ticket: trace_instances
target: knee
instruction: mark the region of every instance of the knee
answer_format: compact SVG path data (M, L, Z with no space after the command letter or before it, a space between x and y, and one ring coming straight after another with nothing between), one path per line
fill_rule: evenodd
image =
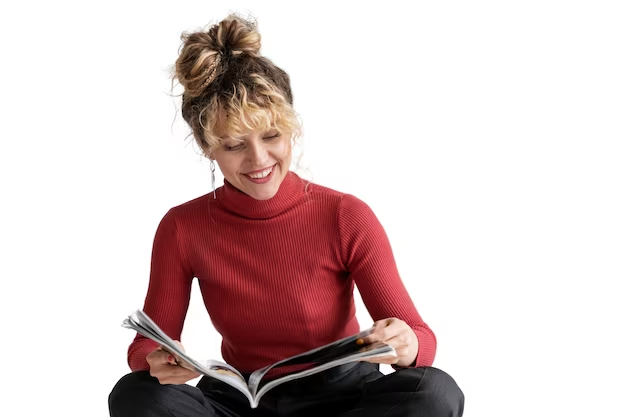
M431 367L426 368L421 382L418 387L418 391L425 395L433 411L432 415L443 416L451 416L458 417L462 416L464 407L464 395L455 380L447 373L437 368Z
M109 395L108 402L110 416L115 417L138 416L138 410L145 410L149 404L154 402L155 392L158 388L159 382L149 375L148 371L139 371L130 373L122 377L116 384Z

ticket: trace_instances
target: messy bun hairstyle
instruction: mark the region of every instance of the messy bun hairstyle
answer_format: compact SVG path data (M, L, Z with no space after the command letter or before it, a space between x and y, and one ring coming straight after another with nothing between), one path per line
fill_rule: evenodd
M261 46L261 38L255 22L233 14L206 30L183 34L181 38L183 44L175 66L174 78L184 87L182 99L182 116L191 128L194 138L206 156L221 145L221 136L227 135L236 139L252 130L268 130L274 128L284 134L290 134L294 140L300 133L300 125L297 115L293 109L293 98L288 74L259 53Z

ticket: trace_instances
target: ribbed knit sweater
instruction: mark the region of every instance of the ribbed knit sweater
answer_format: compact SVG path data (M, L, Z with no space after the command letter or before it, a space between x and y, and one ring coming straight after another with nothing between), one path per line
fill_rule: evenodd
M395 317L402 319L415 331L419 344L416 366L432 366L436 349L436 337L419 315L399 275L387 235L372 210L360 199L303 180L295 173L289 171L275 196L268 200L256 200L238 190L227 181L213 193L208 194L170 209L161 220L154 237L149 285L143 309L170 337L179 341L189 304L193 278L197 279L206 308L213 324L222 337L222 359L241 371L248 373L274 362L356 333L361 329L355 315L353 290L356 285L373 320ZM138 334L128 348L128 363L132 371L149 369L145 356L157 346L150 340Z

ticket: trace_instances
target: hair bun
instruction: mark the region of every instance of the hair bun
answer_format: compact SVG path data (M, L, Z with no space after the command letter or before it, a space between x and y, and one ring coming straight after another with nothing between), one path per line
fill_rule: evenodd
M232 54L246 53L252 55L258 55L261 47L261 38L257 28L256 20L247 20L237 15L232 14L209 30L209 34L215 39L215 43L219 52L225 55Z
M203 94L209 84L228 68L228 62L232 57L242 54L258 56L261 45L261 38L257 28L256 21L245 19L235 14L231 14L219 23L212 26L206 31L201 31L190 33L184 33L181 38L183 42L182 48L175 65L175 77L185 89L185 97L197 97Z

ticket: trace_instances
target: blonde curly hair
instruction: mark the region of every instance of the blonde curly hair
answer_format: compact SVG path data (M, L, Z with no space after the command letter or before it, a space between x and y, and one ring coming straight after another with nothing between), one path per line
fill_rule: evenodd
M206 156L221 145L223 137L239 138L249 131L277 129L282 134L289 133L294 141L301 135L301 125L297 114L293 108L293 98L288 74L259 53L261 46L261 38L256 21L233 14L204 30L183 34L181 51L175 65L173 79L183 85L182 106L182 116L191 128L194 138Z

